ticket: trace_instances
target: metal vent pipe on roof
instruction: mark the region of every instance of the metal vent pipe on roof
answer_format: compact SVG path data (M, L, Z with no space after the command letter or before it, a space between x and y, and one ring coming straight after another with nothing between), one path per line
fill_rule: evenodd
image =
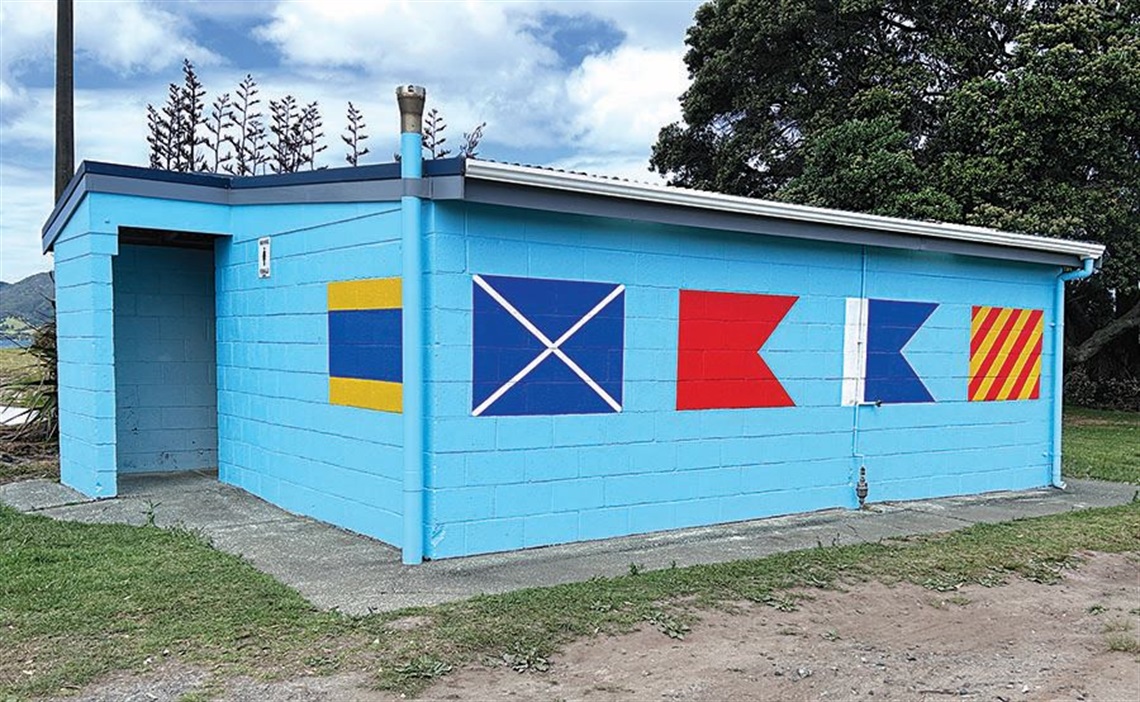
M426 93L422 86L402 85L395 90L401 116L400 165L405 194L401 197L402 297L402 409L404 422L403 441L403 526L402 555L404 564L418 564L424 559L424 490L427 461L424 453L428 406L425 395L428 358L425 330L425 262L423 248L423 228L421 192L423 164L422 137L422 117Z
M401 133L422 133L422 119L426 95L425 87L414 85L401 85L396 90L397 101L401 117Z

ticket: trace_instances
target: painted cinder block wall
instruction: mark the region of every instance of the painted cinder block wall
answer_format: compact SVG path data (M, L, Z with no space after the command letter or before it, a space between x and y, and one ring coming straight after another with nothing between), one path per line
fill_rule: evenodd
M1047 485L1052 477L1053 348L1059 263L1042 264L777 237L776 233L836 238L838 231L756 217L759 235L470 202L447 176L420 190L378 171L339 192L348 198L373 197L374 188L433 193L422 205L425 316L424 493L416 492L417 465L402 448L411 423L399 412L344 406L333 398L332 285L408 281L401 243L406 213L397 201L316 202L324 188L245 195L237 205L210 180L210 190L185 190L181 174L133 176L129 195L97 190L123 183L99 183L69 210L55 247L59 304L62 474L66 483L98 498L116 494L116 474L147 451L119 436L132 414L154 409L129 397L148 359L163 355L163 335L186 325L183 319L147 334L139 287L157 290L162 277L147 272L184 252L150 253L119 241L120 228L194 232L212 239L219 478L292 510L407 548L418 562L417 526L422 526L425 556L439 558L855 505L855 480L865 466L872 502ZM564 413L534 412L528 417L473 411L487 384L475 360L499 341L477 319L477 277L534 291L592 286L620 292L618 343L583 332L605 357L603 384L619 399L620 412L580 413L549 387L526 401L560 403ZM682 293L776 296L792 301L759 353L787 395L787 405L747 409L678 409ZM869 298L932 308L904 351L930 402L845 405L851 300ZM973 322L979 305L1041 312L1044 341L1038 399L997 402L967 402ZM208 300L209 260L168 290L174 298ZM272 274L258 277L258 239L272 244ZM163 199L165 177L185 199ZM408 505L425 508L425 522L417 521ZM271 190L290 178L273 176L265 182ZM382 314L359 316L392 319L390 303Z
M118 251L117 228L98 225L92 214L92 203L89 199L78 206L54 245L54 266L56 305L60 431L61 481L92 497L108 497L117 494L114 370L112 258Z
M216 398L214 254L212 250L121 244L112 261L116 416L116 450L118 474L213 469L217 466L217 405Z
M152 405L173 402L173 395L141 403L139 391L165 363L152 363L165 353L162 316L171 304L185 310L190 298L203 323L214 319L213 367L216 396L216 465L220 479L289 509L398 545L401 537L402 415L329 404L328 283L400 275L399 204L389 202L232 207L159 198L90 193L77 205L54 244L60 361L61 475L63 482L93 497L115 496L118 472L172 470L172 463L139 461L176 434ZM184 231L215 235L213 253L118 244L120 226L167 230L175 226ZM257 239L269 236L273 249L272 275L264 280L257 275ZM201 400L210 381L193 372L182 387ZM162 420L149 432L149 446L131 436L133 428ZM189 433L200 439L212 430L202 425ZM189 268L177 269L183 256L198 261ZM146 289L165 299L139 300ZM197 306L205 296L210 301L207 309ZM167 320L167 330L183 324ZM198 344L193 355L207 356ZM171 265L161 273L150 267Z
M120 227L167 229L174 224L191 231L222 233L229 227L230 210L215 204L106 193L90 193L72 204L66 194L60 206L67 216L53 241L59 363L61 481L94 498L113 497L118 493L117 353L115 338L115 261L120 252ZM69 188L69 193L83 176L79 175ZM128 286L131 275L121 275Z
M251 205L233 208L230 234L216 243L219 478L287 509L398 545L401 539L402 415L329 403L328 286L332 282L399 276L401 255L398 203ZM258 238L271 239L271 275L258 278Z
M430 362L427 369L429 442L425 555L431 559L857 505L854 487L860 465L866 467L873 502L1044 486L1050 483L1051 348L1044 344L1040 400L967 402L972 307L990 305L1044 310L1047 329L1057 268L958 256L813 242L464 203L433 203L427 227ZM472 416L473 274L625 284L624 395L621 413L542 416ZM676 405L679 289L799 296L761 352L796 406L678 411ZM938 303L937 307L904 351L936 402L843 406L845 300L862 297Z

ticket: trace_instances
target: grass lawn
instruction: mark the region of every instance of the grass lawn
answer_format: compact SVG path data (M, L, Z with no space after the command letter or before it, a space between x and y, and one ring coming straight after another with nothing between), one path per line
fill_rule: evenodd
M34 364L34 359L22 349L14 348L0 348L0 385L8 381L24 377L28 369Z
M58 448L56 444L42 442L41 437L30 436L18 426L0 426L0 484L38 478L59 480ZM34 393L28 393L27 382L33 379L38 382L37 360L23 349L9 348L0 348L0 407L25 407Z
M356 618L315 610L294 591L186 531L60 522L0 508L0 700L50 694L80 686L111 670L146 670L168 659L214 671L219 679L241 673L272 677L343 671L367 671L377 687L414 693L457 666L488 660L520 669L543 669L549 656L569 640L643 625L657 627L665 636L682 637L701 609L746 600L781 608L796 607L796 589L827 588L858 580L909 581L940 592L967 583L993 585L1015 576L1051 582L1076 562L1072 555L1083 550L1140 551L1140 502L1120 507L1085 511L876 544L816 548L749 561L641 573L633 564L627 576L476 598L463 602ZM1140 482L1140 422L1135 414L1066 409L1065 475ZM49 461L0 467L0 482L56 467ZM416 615L420 626L392 629L388 622Z
M238 559L214 550L194 535L185 532L114 525L91 526L23 515L0 505L0 651L0 700L7 695L47 694L82 683L107 670L140 668L148 656L159 662L167 655L214 663L240 663L317 648L320 637L342 633L340 617L315 612L299 595Z
M1064 422L1062 436L1063 473L1065 477L1078 478L1093 478L1112 481L1140 484L1140 413L1083 409L1067 406L1064 410Z
M1136 550L1140 539L1140 502L1120 507L1085 511L877 544L817 548L749 561L639 573L633 565L628 576L477 598L458 603L357 618L315 611L297 594L233 556L218 552L192 534L155 528L65 523L0 508L0 679L0 697L49 694L83 684L112 669L142 670L167 658L213 670L220 677L240 673L271 676L354 670L368 671L377 686L413 693L456 666L479 661L507 661L515 668L541 668L560 645L578 637L625 630L643 623L680 638L702 608L746 600L781 608L796 607L796 595L787 588L823 588L865 579L913 582L935 590L950 590L964 583L996 584L1014 576L1054 582L1080 549L1114 552ZM422 618L420 627L394 631L385 623L412 615Z

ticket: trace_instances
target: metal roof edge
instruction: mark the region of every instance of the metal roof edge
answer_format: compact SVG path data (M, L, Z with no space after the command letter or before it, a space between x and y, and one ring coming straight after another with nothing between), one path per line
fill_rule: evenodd
M136 166L84 160L81 164L41 229L41 249L45 253L51 250L59 233L87 192L105 192L97 185L92 185L92 176L109 176L102 183L135 181L183 186L194 186L190 190L203 187L229 191L246 191L344 183L400 180L399 163L388 163L259 176L233 176L225 174L177 172ZM454 157L424 160L423 179L446 178L464 175L466 158Z
M550 189L684 207L704 209L834 226L878 230L917 236L1071 255L1076 257L1099 259L1106 249L1101 244L1020 234L974 226L912 220L770 201L718 193L613 179L591 175L548 170L541 168L471 159L466 162L466 174L468 178L525 186Z
M89 163L83 160L53 208L41 229L41 245L42 253L48 253L53 242L46 241L49 232L58 218L67 210L67 216L64 221L70 218L70 214L76 205L71 204L72 197L84 179ZM81 193L78 199L83 199Z
M458 177L509 185L636 201L652 205L663 205L851 229L875 230L948 241L1042 252L1099 260L1106 249L1100 244L1013 233L973 226L920 221L800 205L709 192L510 164L458 157L424 160L424 179ZM398 164L380 164L284 174L246 177L196 173L184 173L84 160L42 228L42 251L50 251L57 236L89 190L89 182L129 180L208 188L230 191L400 179ZM111 176L92 179L87 176Z
M202 173L186 173L104 162L83 160L79 167L41 229L41 248L44 253L50 251L61 230L88 191L87 185L92 176L108 176L116 178L224 189L229 189L231 177L223 175Z
M307 171L230 178L230 187L235 190L244 189L367 181L374 180L400 180L400 166L398 162L385 163L322 169ZM464 173L464 157L425 159L423 166L423 178L460 175Z

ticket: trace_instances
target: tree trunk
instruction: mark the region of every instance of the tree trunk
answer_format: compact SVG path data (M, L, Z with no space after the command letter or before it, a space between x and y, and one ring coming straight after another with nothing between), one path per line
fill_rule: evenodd
M56 56L55 107L55 202L59 201L74 172L74 39L73 0L57 0Z
M1084 363L1096 355L1103 347L1121 334L1130 329L1140 327L1140 302L1136 303L1129 311L1093 333L1089 338L1070 353L1068 360L1077 365Z

